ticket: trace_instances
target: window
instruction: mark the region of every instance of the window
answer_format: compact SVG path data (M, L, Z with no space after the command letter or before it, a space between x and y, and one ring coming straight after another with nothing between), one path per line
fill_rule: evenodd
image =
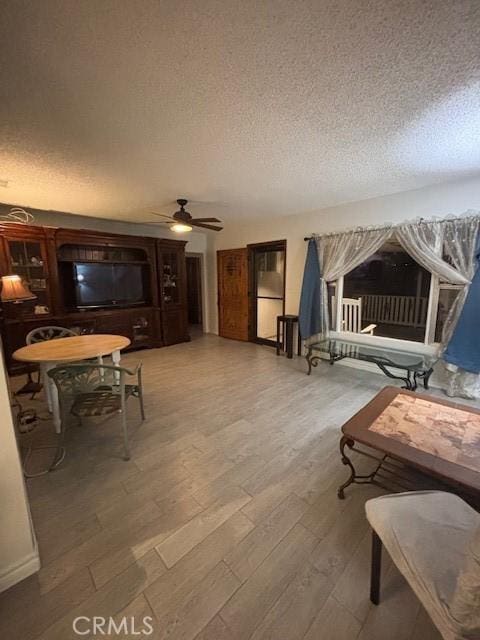
M329 285L329 298L332 328L337 330L398 339L422 343L440 342L446 318L462 287L442 283L414 260L395 239L391 239L363 263L336 282ZM337 292L342 304L337 303Z

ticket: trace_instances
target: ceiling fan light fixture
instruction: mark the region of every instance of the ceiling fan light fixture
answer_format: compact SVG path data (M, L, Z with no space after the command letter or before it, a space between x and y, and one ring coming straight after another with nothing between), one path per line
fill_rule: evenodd
M177 233L184 233L189 232L193 230L193 227L187 224L179 222L176 222L170 226L171 230Z

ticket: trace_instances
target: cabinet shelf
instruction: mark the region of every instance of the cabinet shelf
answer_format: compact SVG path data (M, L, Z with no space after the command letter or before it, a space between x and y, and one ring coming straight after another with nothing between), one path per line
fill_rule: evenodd
M11 263L12 268L19 269L44 269L44 265L42 264L27 264L15 263Z
M119 264L132 264L147 265L150 263L146 260L125 260L93 259L69 259L63 258L58 260L59 263L65 263L69 264L73 262L90 263Z
M147 253L144 249L136 247L119 247L72 244L65 244L58 249L57 256L59 262L81 262L85 263L90 262L102 262L120 264L126 263L131 264L149 264Z

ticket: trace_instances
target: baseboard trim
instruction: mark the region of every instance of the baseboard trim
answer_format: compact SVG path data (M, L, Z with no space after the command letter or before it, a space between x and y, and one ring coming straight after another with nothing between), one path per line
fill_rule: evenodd
M31 575L35 573L39 570L41 565L38 549L35 549L32 553L25 557L21 561L9 566L0 575L0 592L4 591Z

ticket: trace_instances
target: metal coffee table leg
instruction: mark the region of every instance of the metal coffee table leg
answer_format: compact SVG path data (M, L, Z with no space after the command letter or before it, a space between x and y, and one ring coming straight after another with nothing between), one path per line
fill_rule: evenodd
M354 482L356 477L356 472L354 467L351 461L345 453L345 448L346 444L351 450L354 445L354 441L346 436L342 436L340 443L340 450L342 462L344 465L348 465L350 469L350 476L347 481L340 486L337 492L338 497L341 499L345 499L344 489Z
M316 367L321 359L319 356L312 356L312 349L310 346L306 355L306 360L308 364L308 370L307 375L311 375L312 366Z
M350 475L346 482L344 483L338 488L337 493L339 499L345 499L344 490L353 483L364 484L375 484L375 477L382 465L383 461L358 449L354 449L355 441L347 436L343 435L339 445L342 463L350 468ZM377 465L374 471L368 474L357 474L354 466L351 460L345 453L345 445L352 451L354 450L364 455L377 461Z

